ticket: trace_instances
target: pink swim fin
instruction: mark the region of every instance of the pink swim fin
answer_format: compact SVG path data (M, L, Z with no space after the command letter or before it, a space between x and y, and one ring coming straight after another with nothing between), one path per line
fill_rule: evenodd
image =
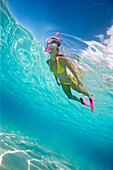
M91 108L91 110L94 114L94 112L93 99L92 97L92 99L90 98L89 97L90 105L86 104L84 100L81 98L80 97L81 103L82 104Z
M80 98L82 104L89 107L90 106L86 104L82 98Z
M94 113L93 101L93 97L92 99L90 98L89 97L90 103L90 107L92 112Z

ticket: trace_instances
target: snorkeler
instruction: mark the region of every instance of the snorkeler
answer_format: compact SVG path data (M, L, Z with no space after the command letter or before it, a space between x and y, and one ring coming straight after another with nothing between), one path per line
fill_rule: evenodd
M79 93L81 93L89 98L90 104L90 109L91 107L92 112L94 112L93 105L93 100L88 92L83 86L83 85L76 72L74 68L73 70L72 64L73 65L71 61L67 59L66 59L64 54L59 54L61 44L60 41L61 39L55 37L59 34L57 32L56 35L48 39L51 42L48 42L45 51L48 52L50 54L50 58L51 59L47 60L47 65L48 63L51 72L54 73L55 78L58 85L61 85L64 92L68 98L69 99L75 100L75 101L79 102L84 105L89 106L89 105L86 104L82 98L78 98L71 93L71 88L78 92ZM66 70L67 67L71 72L73 74L68 73Z

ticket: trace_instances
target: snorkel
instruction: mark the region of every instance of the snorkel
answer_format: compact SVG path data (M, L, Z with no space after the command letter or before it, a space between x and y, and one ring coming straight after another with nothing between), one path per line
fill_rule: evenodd
M53 39L59 40L62 41L60 40L62 39L55 37L59 35L59 32L55 32L57 33L52 37L49 38L48 41L50 40L49 44L50 43L51 43Z
M53 49L59 46L55 43L52 44L52 42L55 38L55 40L63 41L61 40L62 39L55 37L59 35L59 32L55 32L57 33L52 37L51 37L46 41L50 41L47 43L46 49L45 47L45 52L51 53L53 51L50 49Z

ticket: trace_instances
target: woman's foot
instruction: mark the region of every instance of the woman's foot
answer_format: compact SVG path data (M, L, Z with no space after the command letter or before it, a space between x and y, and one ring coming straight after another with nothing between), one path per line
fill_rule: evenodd
M83 105L90 106L88 105L84 102L82 98L80 98L81 104Z

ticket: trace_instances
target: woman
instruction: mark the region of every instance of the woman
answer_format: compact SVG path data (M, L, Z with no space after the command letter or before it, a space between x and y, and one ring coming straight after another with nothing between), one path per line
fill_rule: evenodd
M58 85L61 85L64 92L67 96L68 98L76 101L79 102L84 105L89 106L84 102L82 98L78 98L71 93L71 88L80 93L85 94L83 95L88 96L90 102L90 106L93 113L94 112L93 107L93 102L91 98L90 99L90 94L88 92L83 86L82 82L81 81L77 75L77 74L74 68L72 62L67 59L66 59L64 55L59 54L59 52L61 44L59 41L55 40L51 41L47 44L46 49L45 51L50 53L50 58L51 59L47 60L47 65L48 63L51 72L55 74L54 75ZM73 74L69 74L66 70L67 67L71 72Z

